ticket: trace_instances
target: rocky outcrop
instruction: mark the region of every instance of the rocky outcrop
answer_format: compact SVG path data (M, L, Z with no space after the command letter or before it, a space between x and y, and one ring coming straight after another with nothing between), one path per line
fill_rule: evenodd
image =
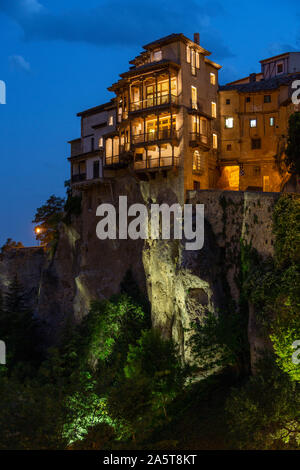
M38 309L37 307L38 303L40 282L45 260L45 254L43 248L39 247L31 247L29 248L19 248L6 250L0 254L0 288L1 292L5 292L10 284L16 276L23 287L27 303L36 314Z
M91 300L108 298L119 291L120 284L127 270L131 269L134 277L151 302L153 324L161 329L166 336L172 336L179 344L182 354L188 359L188 330L191 320L201 318L208 310L221 313L230 298L239 303L240 239L251 245L263 256L272 256L273 250L272 217L273 207L279 195L272 193L257 193L218 191L191 191L188 195L188 203L205 205L205 246L199 251L186 251L184 241L176 240L99 240L96 235L96 208L101 203L113 203L118 211L118 194L128 195L128 205L139 202L146 204L165 202L171 204L178 201L176 188L161 178L160 184L152 185L148 182L139 182L132 176L125 175L105 184L91 187L83 192L82 215L73 219L71 225L61 224L58 246L53 259L46 258L42 249L25 249L3 255L0 262L0 284L6 285L14 272L18 271L21 280L30 294L32 306L46 326L49 341L53 342L68 318L78 322L87 314ZM251 319L250 337L251 349L255 350L255 342L259 340L253 328L254 323Z

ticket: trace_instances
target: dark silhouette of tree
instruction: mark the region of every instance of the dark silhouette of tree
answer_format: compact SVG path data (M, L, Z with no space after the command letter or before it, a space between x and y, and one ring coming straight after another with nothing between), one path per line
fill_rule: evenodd
M300 175L300 112L296 112L290 116L289 120L288 135L288 142L286 150L286 155L285 162L288 168L289 173L296 175Z
M37 225L35 229L36 235L36 239L41 242L41 244L46 246L50 246L54 244L58 237L58 225L62 218L65 202L64 198L57 197L53 194L46 202L46 203L37 209L33 223Z
M1 253L3 253L13 249L24 248L24 246L21 242L17 242L10 238L8 238L6 242L1 248Z
M32 364L39 361L39 355L37 351L37 322L33 317L32 313L28 307L23 287L16 274L12 280L7 289L1 296L0 311L0 326L1 340L5 341L7 352L7 362L9 367L20 365L29 362Z

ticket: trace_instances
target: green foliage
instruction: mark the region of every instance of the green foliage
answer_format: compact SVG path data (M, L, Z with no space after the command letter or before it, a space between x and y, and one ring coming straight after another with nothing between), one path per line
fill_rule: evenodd
M224 313L217 315L210 312L200 321L193 324L193 332L190 341L191 350L198 366L198 370L201 374L206 375L225 367L234 367L239 373L242 372L243 366L248 357L247 322L247 317L241 310L240 312Z
M167 412L167 407L182 389L189 370L182 365L175 344L170 340L164 340L157 330L148 330L143 332L136 345L130 345L124 370L125 376L118 384L111 389L108 395L108 408L110 416L117 422L117 427L120 438L127 438L132 435L133 440L142 441L152 433L154 429L168 419Z
M39 229L38 234L36 231L36 239L38 240L50 250L54 250L58 240L58 224L61 222L65 201L64 199L53 195L46 201L48 202L37 209L33 222L33 223L37 225L36 229Z
M300 339L300 263L300 200L293 195L283 194L277 202L274 209L273 230L275 236L274 253L274 259L260 260L253 250L244 251L245 255L245 272L243 286L245 293L254 305L256 316L263 331L270 336L276 355L277 363L283 371L288 373L293 380L300 380L300 366L292 362L293 349L291 344Z
M295 265L299 266L300 260L300 198L290 194L283 194L275 205L274 212L274 226L273 230L275 237L275 243L274 247L275 251L275 265L276 269L281 269L291 265Z
M70 194L69 192L64 208L65 214L64 218L64 222L69 225L72 221L72 215L77 216L81 214L82 209L81 207L82 199L81 195L72 196L71 192Z
M288 142L287 147L285 151L286 157L285 162L287 166L290 173L293 174L300 175L300 112L296 112L289 117L288 137Z
M8 371L14 368L18 369L19 373L23 375L30 372L31 366L35 366L39 363L40 355L36 348L37 342L37 323L34 319L31 312L26 305L26 297L22 286L16 274L5 292L1 295L0 310L0 326L1 340L5 341L6 345Z
M124 370L126 378L134 380L143 377L151 382L151 391L154 408L162 409L166 416L166 404L171 401L182 388L188 371L182 364L176 347L173 341L161 338L161 334L158 330L150 329L152 330L143 331L141 336L136 345L130 345L126 363Z
M136 281L133 276L132 270L128 269L120 285L120 292L129 296L135 303L141 307L147 316L149 320L147 328L150 328L151 324L150 317L151 307L148 299L146 295L140 290L138 285Z
M125 361L129 344L134 344L139 337L142 330L148 327L149 323L149 318L143 311L141 307L134 302L125 294L111 298L111 301L93 302L89 314L83 321L81 326L80 355L83 361L87 361L94 370L97 367L117 367Z
M300 448L300 392L299 385L288 379L290 378L274 365L274 357L265 357L258 363L256 375L250 378L244 388L234 389L226 404L231 437L235 445L241 449L275 449Z

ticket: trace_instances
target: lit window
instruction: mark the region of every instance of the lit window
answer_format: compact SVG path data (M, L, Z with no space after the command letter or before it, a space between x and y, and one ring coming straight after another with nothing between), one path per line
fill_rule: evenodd
M214 85L216 84L216 75L214 73L210 73L210 82L213 86Z
M197 109L197 88L193 86L191 86L191 93L192 107L193 109Z
M269 176L263 176L263 191L265 192L269 192L270 190L270 180Z
M212 113L212 117L215 118L217 117L217 106L215 102L212 102L211 105Z
M270 126L273 127L275 123L275 118L274 117L270 117Z
M191 53L191 70L193 75L196 75L196 54L194 50L192 48Z
M114 122L114 120L113 116L110 116L109 119L109 126L112 126Z
M199 70L200 66L200 57L198 52L196 52L196 68L198 68Z
M204 172L205 168L205 160L203 154L202 156L198 150L195 150L194 154L193 155L193 171L196 172L200 172L200 173Z
M189 46L187 46L186 49L186 54L187 62L190 63L191 61L191 50Z
M225 128L230 129L228 128L233 128L234 126L234 121L233 117L229 117L225 119Z
M217 134L213 133L213 149L217 149L218 147L218 139Z
M103 146L103 137L100 137L99 140L99 148L102 148Z
M255 119L250 119L250 127L252 128L256 128L257 126L257 120Z

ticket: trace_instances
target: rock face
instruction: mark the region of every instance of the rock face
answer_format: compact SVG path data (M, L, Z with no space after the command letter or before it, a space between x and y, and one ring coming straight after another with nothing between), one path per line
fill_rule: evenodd
M188 350L186 346L189 335L185 331L189 326L191 320L202 316L208 310L222 314L223 306L231 298L238 304L239 300L240 240L252 245L263 257L272 256L273 252L272 215L274 205L279 196L273 193L255 193L211 191L189 192L189 202L193 204L204 204L205 216L204 247L199 251L186 251L183 243L176 241L150 241L145 246L143 256L149 298L151 303L153 324L161 328L165 334L174 338L179 344L183 355L188 356ZM251 335L249 337L250 346L254 358L256 349L261 346L261 338L252 321Z
M78 322L87 313L91 300L108 298L119 291L120 284L127 270L131 270L142 291L147 292L152 308L152 322L167 336L172 336L180 346L182 355L188 358L189 354L187 345L188 337L187 329L191 320L203 316L208 311L220 312L231 297L237 304L239 300L240 239L252 244L263 257L273 255L272 217L273 207L279 195L275 193L258 193L215 191L189 191L188 202L192 204L204 204L205 213L204 246L200 251L186 251L184 240L99 240L96 235L96 225L100 219L95 215L97 206L102 203L113 203L118 218L118 194L128 195L128 205L135 203L167 203L182 202L182 197L177 197L178 192L168 183L164 184L164 177L155 185L138 181L132 176L121 176L101 186L94 186L83 192L82 215L73 219L71 225L61 224L58 247L53 258L49 261L40 248L20 250L3 255L0 261L0 287L5 287L16 271L31 296L32 305L39 316L45 323L49 341L55 341L63 324L70 318ZM252 318L250 339L251 349L254 355L258 335L253 330L254 322Z
M3 293L16 275L23 286L27 303L32 310L37 314L37 309L41 277L45 260L45 256L43 248L37 247L33 247L29 248L25 248L11 249L0 254L0 289Z

